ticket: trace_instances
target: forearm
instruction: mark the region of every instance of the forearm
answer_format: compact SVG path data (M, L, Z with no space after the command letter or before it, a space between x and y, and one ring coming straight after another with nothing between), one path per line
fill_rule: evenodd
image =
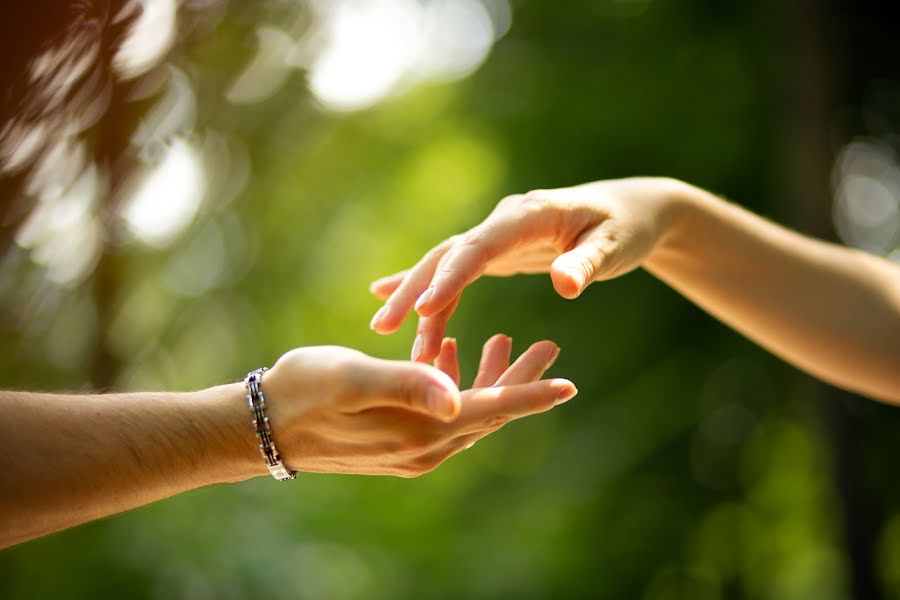
M836 384L884 400L900 402L900 269L888 262L857 251L807 238L785 229L690 186L683 186L673 199L673 219L671 227L643 265L646 269L718 318L771 351L815 375Z
M0 454L4 470L0 476L0 546L6 546L155 501L194 488L217 483L242 480L266 472L249 421L242 384L233 384L190 393L153 393L90 395L35 394L22 392L0 392Z

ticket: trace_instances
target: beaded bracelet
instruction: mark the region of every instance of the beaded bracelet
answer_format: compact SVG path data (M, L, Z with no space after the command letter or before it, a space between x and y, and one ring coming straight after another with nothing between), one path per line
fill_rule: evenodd
M293 480L298 472L287 469L283 463L274 443L268 417L265 414L265 399L262 389L262 376L269 368L263 367L248 373L244 380L248 393L247 400L253 417L252 422L260 442L259 447L268 468L274 478L281 481Z

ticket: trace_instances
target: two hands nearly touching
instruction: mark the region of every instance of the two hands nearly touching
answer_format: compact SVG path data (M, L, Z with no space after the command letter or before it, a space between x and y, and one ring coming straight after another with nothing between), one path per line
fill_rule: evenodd
M549 273L555 290L566 299L577 298L591 282L615 278L641 267L726 324L792 364L827 382L880 400L900 404L900 268L885 259L850 248L810 238L780 226L698 188L673 179L648 177L601 181L565 188L534 191L504 198L482 223L437 245L410 269L375 281L369 289L386 304L373 316L371 328L382 335L396 331L413 309L419 314L417 333L412 349L412 361L428 362L438 356L448 322L465 287L483 275L506 276L522 273Z

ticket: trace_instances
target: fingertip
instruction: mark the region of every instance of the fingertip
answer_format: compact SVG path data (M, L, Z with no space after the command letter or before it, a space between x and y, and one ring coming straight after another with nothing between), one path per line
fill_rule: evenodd
M458 388L449 375L438 370L435 370L438 379L429 389L426 396L426 408L434 417L445 422L450 422L456 419L459 415L461 411L461 394Z
M439 310L434 309L429 302L426 302L416 307L415 306L415 310L420 317L428 317L433 316L439 312Z
M369 292L379 300L386 301L390 296L391 292L383 288L376 287L375 284L369 285Z
M408 271L406 271L379 278L371 282L368 289L374 295L385 301L400 285L403 281Z
M449 353L452 357L456 357L458 353L458 344L456 338L444 338L441 343L439 353L443 354L445 352Z
M376 333L383 335L394 333L401 327L407 316L395 305L390 304L386 304L374 315L369 327Z
M501 333L497 333L490 337L485 343L483 347L485 351L497 345L503 344L511 346L512 341L511 337L505 334Z
M548 360L547 366L548 370L556 361L559 356L561 350L559 346L553 342L549 342L553 345L552 346Z
M542 340L531 345L525 353L523 353L519 360L527 360L531 363L535 363L535 361L540 361L541 369L539 374L535 374L537 378L549 369L555 361L559 354L560 349L555 342L548 340Z
M530 345L530 349L544 348L545 347L549 349L555 349L559 347L551 340L541 340Z
M415 337L410 356L410 360L414 362L430 362L430 360L424 360L422 359L424 347L424 340L423 335L420 333Z
M554 288L561 297L568 299L575 299L580 295L583 285L581 275L572 270L563 271L554 268L551 272L551 277Z
M395 325L389 324L382 322L375 324L370 324L371 330L380 335L387 335L391 334L395 332L399 329L399 324Z
M554 404L556 406L569 401L577 395L578 391L577 387L571 381L564 379L554 379L552 386L557 394Z
M414 309L418 311L421 306L428 302L429 298L433 295L434 291L434 286L429 286L426 290L421 293L415 302Z
M436 360L439 361L451 357L455 357L457 349L456 340L448 337L441 341L439 352Z
M460 381L457 340L453 338L444 338L441 343L439 353L434 362L434 366L449 375L453 380L458 388Z
M414 307L415 311L422 317L428 317L436 315L444 309L455 297L455 295L447 298L447 294L441 293L435 286L431 286L419 296Z
M369 325L370 329L378 333L381 333L380 328L382 326L382 322L385 315L388 311L388 306L384 305L374 314L371 320Z

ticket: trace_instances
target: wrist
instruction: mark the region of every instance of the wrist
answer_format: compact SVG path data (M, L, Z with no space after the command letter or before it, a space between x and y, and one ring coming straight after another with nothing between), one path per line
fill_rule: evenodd
M198 410L207 426L208 431L204 437L204 447L200 450L215 475L216 482L223 483L241 481L268 473L258 447L259 441L254 431L247 403L247 390L242 381L206 389L195 393Z
M699 215L703 213L707 194L698 188L676 179L661 178L656 181L658 206L657 210L659 227L657 240L644 262L644 267L653 272L664 267L670 257L683 257L691 252L691 244L694 239Z

